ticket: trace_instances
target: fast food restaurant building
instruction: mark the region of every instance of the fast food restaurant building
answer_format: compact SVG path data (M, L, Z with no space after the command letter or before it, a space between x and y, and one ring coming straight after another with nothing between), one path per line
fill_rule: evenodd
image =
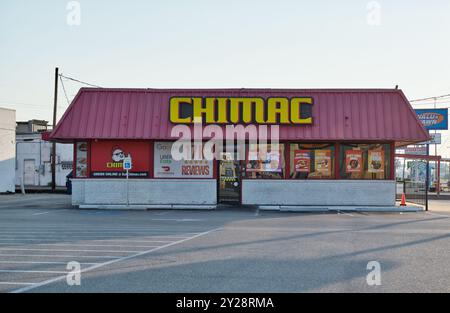
M394 164L395 148L412 143L427 141L429 137L402 91L395 89L128 89L82 88L50 135L50 140L74 143L74 177L72 181L72 203L81 207L192 208L214 208L223 203L258 206L263 209L292 209L308 207L315 208L338 206L395 206L395 177ZM195 132L195 122L200 121L204 144L214 135L206 130L212 125L224 130L229 125L278 127L279 144L250 141L264 138L247 138L244 152L244 160L237 160L236 144L224 143L227 149L213 160L197 159L176 160L171 153L172 146L182 135L176 128L181 126ZM131 156L133 165L127 180L122 162L126 156ZM264 146L263 153L257 151Z

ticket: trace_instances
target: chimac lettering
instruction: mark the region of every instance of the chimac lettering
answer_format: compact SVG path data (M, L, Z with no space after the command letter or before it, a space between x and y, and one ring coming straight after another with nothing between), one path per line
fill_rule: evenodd
M170 100L170 122L177 124L192 124L196 118L200 118L204 124L248 124L252 123L261 124L313 124L312 114L313 98L309 97L296 97L292 98L280 97L272 97L265 99L257 97L172 97Z
M121 162L108 162L106 165L107 168L121 168L123 167L123 163Z

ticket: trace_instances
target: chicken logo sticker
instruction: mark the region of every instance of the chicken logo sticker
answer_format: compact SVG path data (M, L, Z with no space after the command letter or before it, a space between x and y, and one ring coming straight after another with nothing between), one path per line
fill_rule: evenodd
M119 146L115 146L112 150L112 157L111 157L113 162L108 162L107 164L107 168L122 168L123 166L122 164L125 158L125 154L124 150L120 147ZM129 156L131 157L131 153Z

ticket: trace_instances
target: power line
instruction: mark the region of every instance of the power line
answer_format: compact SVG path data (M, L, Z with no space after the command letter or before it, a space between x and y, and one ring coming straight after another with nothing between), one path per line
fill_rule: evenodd
M425 100L422 102L421 100L420 103L413 103L416 105L426 105L433 104L434 106L435 102L437 104L445 104L450 103L450 98L446 99L438 100L435 101ZM415 101L418 102L419 102L419 101Z
M30 106L37 107L35 106L42 107L46 107L48 106L39 104L25 103L12 102L6 101L0 101L0 104L3 105L19 105Z
M62 78L62 75L59 76L63 91L68 104L69 106L70 104L70 102L68 97L67 94Z
M60 75L59 73L60 77L62 77L66 79L80 83L91 87L101 88L100 86L88 83L71 77L66 76L61 73Z
M417 102L427 100L435 100L437 99L450 97L450 94L445 94L447 95L442 95L438 96L425 98L419 99L410 100L410 102Z

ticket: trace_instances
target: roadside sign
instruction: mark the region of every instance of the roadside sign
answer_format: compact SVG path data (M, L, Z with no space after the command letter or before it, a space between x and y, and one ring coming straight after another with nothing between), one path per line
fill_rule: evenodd
M418 145L416 146L409 146L405 148L405 154L422 155L426 155L427 153L427 149L426 145Z
M429 130L448 130L448 109L446 108L444 109L416 109L415 111L419 119L425 128Z
M432 139L426 142L420 143L423 144L441 144L441 133L430 133L430 135L432 138Z
M428 143L429 144L441 144L441 133L434 133L436 134L432 133L434 134L430 134L432 138Z

